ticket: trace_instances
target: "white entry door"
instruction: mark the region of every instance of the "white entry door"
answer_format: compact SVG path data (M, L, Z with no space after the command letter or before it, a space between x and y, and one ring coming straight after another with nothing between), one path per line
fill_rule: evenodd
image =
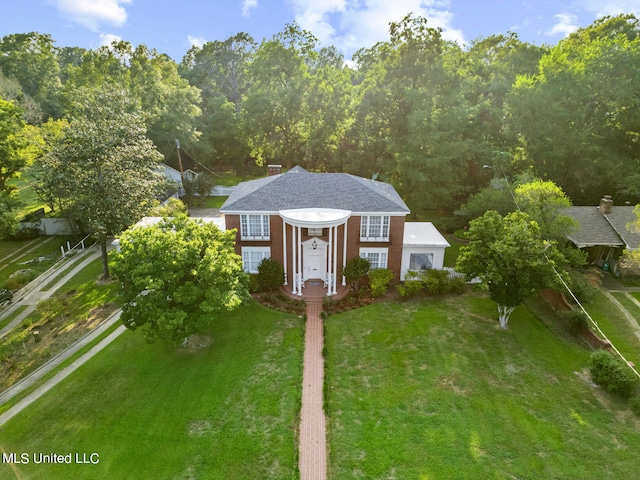
M316 249L314 249L309 245L303 245L303 280L312 279L319 279L326 280L327 276L326 266L327 260L327 252L326 245L317 245Z

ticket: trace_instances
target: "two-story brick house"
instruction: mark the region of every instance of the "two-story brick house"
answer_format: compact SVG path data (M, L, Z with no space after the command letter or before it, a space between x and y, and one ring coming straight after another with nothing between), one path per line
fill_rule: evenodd
M283 174L276 168L270 168L268 177L240 183L221 208L227 229L237 229L236 251L242 257L245 270L253 273L262 259L269 257L284 265L285 283L293 294L301 294L307 280L323 280L329 295L337 293L338 285L345 285L345 280L341 273L342 267L351 259L357 256L368 258L373 268L388 268L395 273L396 281L400 280L408 269L442 268L444 248L449 245L430 223L414 223L405 239L405 216L411 212L391 184L340 173L310 173L300 167L296 167Z

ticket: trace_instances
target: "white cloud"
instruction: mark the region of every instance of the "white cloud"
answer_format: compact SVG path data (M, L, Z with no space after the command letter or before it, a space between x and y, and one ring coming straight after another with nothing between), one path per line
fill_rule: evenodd
M250 10L258 6L258 1L256 0L244 0L243 2L242 15L246 17L250 16Z
M570 14L559 14L554 16L555 19L557 19L557 23L547 32L547 35L554 35L561 34L565 37L578 30L580 28L577 24L577 16Z
M455 41L462 45L466 43L463 32L452 27L453 15L448 9L450 3L446 0L314 0L290 0L294 10L296 22L303 28L312 32L325 45L334 45L348 56L358 48L371 46L377 42L389 39L389 23L402 20L405 15L411 12L415 15L427 18L429 26L442 28L444 39Z
M124 25L127 19L127 13L123 5L129 4L133 0L53 0L59 12L64 16L92 30L98 30L101 24L106 24L117 27Z
M193 35L188 35L188 39L189 45L193 47L194 46L201 48L207 41L205 38L201 37L191 36Z
M579 5L589 12L594 14L598 18L608 15L611 16L616 16L625 13L632 13L640 17L640 2L637 0L609 0L605 1L599 0L579 0Z
M119 36L114 34L107 34L101 33L100 36L100 46L110 46L114 42L118 42L122 41L122 37Z

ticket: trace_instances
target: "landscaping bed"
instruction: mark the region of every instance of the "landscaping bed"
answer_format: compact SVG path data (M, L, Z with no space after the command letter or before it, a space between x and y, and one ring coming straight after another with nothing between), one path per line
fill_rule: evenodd
M37 368L81 338L107 318L116 310L117 286L115 282L105 284L95 283L101 272L101 261L96 259L64 287L49 299L41 302L33 313L4 337L0 344L0 391L5 389Z

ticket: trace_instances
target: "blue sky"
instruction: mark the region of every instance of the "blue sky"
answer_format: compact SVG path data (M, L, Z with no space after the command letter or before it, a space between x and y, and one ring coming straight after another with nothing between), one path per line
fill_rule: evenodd
M511 31L517 32L521 40L538 44L553 44L576 29L588 25L601 16L632 12L640 18L640 0L492 0L488 1L466 0L134 0L5 0L0 10L0 37L13 33L38 32L51 34L58 47L73 46L96 48L115 39L127 40L136 45L143 43L180 61L190 46L213 40L223 40L238 32L248 32L258 41L271 36L293 21L312 32L325 45L335 45L349 59L354 51L388 38L388 22L399 20L409 12L427 17L431 25L442 28L445 38L464 44L479 37Z

